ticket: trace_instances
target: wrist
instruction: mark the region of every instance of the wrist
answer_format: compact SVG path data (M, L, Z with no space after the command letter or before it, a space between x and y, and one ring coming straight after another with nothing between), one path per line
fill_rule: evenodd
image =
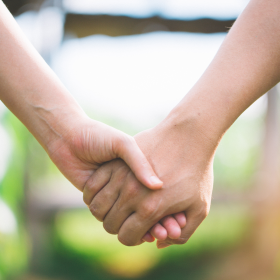
M147 158L159 177L164 182L170 180L171 176L176 182L192 176L196 177L198 172L208 170L210 173L212 169L214 155L219 142L219 138L210 137L204 130L204 125L200 123L202 120L189 110L184 110L182 113L180 106L177 106L159 125L149 130L142 132L135 136L136 141L140 148ZM177 176L173 177L174 173Z
M194 147L199 147L204 155L208 154L212 157L214 154L219 143L222 137L226 130L218 124L214 122L213 118L209 114L209 112L203 111L201 107L195 106L189 102L182 102L175 107L169 114L163 122L159 124L158 128L170 133L172 130L175 136L174 137L174 141L179 141L180 138L187 138L192 139L190 144L190 139L187 141L189 146L191 144ZM186 149L190 149L187 146Z
M52 154L54 150L56 150L58 145L64 144L69 142L73 138L73 134L86 123L89 118L79 106L74 101L73 104L68 104L68 106L66 101L65 104L62 103L63 106L60 106L50 109L40 107L35 109L36 118L41 121L40 127L40 131L37 131L37 139L44 148L48 154Z

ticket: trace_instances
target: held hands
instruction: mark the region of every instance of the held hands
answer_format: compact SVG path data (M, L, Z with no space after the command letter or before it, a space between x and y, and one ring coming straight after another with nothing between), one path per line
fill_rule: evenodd
M93 179L96 178L104 184L108 183L112 179L110 175L106 173L106 178L104 171L100 167L102 163L118 158L123 159L131 169L139 181L149 188L155 190L162 187L162 183L155 174L151 166L133 138L115 129L104 124L90 119L86 117L82 117L77 125L75 125L69 133L63 133L63 136L52 142L48 149L49 155L52 160L68 180L82 192L86 186L94 184ZM185 224L185 216L181 213L167 220L163 225L167 227L169 236L175 238L179 237L181 233L181 229ZM154 231L154 237L165 240L167 236L167 232L163 227L158 224ZM143 240L150 242L154 241L155 238L148 233L144 236ZM125 169L130 170L123 161L117 160ZM104 201L104 206L109 206L111 202L109 198L108 201Z
M185 244L209 212L210 207L213 181L212 166L215 147L197 128L191 121L183 125L177 125L167 122L149 131L143 132L135 137L137 143L157 173L164 183L161 189L154 191L143 186L124 162L119 159L102 165L91 177L87 182L84 189L84 201L89 207L92 213L98 220L102 221L106 231L112 234L118 234L119 241L125 245L134 246L142 243L145 233L149 231L152 235L158 239L157 244L158 248L164 248L172 244ZM183 228L182 233L178 225ZM184 217L181 212L186 213Z
M95 217L104 223L104 227L109 233L118 234L119 241L128 246L140 244L144 241L153 242L154 238L158 239L158 247L163 248L173 244L182 244L186 242L209 212L212 189L212 164L214 152L214 145L200 133L191 122L183 126L177 126L167 122L151 130L142 133L133 138L121 132L103 124L85 117L66 134L52 142L48 150L50 157L64 175L80 190L84 192L84 200ZM164 183L162 188L162 182L156 177L154 169Z

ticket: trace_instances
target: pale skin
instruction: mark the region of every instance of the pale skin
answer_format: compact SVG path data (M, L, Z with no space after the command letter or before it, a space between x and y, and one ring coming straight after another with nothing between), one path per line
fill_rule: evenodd
M280 0L251 0L247 7L232 27L214 59L200 79L186 96L171 112L166 119L153 129L138 134L135 139L141 149L164 184L160 190L152 191L144 187L136 178L124 162L119 160L104 164L92 177L85 186L84 193L84 198L94 216L103 221L104 227L109 233L118 234L119 239L123 244L131 246L140 244L143 234L149 230L154 235L161 226L167 226L162 220L164 216L183 211L188 219L179 239L158 240L158 248L164 248L173 244L185 244L209 212L213 185L213 160L216 149L225 132L246 108L280 81Z
M161 189L162 183L148 161L136 143L134 138L124 133L92 119L87 116L53 72L31 45L22 33L17 24L1 0L0 3L0 99L21 121L30 131L46 151L51 159L68 180L82 192L87 182L103 163L120 157L133 171L138 180L151 190ZM185 226L186 220L184 213L180 213L166 218L172 224L172 228L168 225L157 234L153 234L157 238L168 237L175 238L181 235L181 228ZM150 242L155 239L148 233L143 233L143 240Z

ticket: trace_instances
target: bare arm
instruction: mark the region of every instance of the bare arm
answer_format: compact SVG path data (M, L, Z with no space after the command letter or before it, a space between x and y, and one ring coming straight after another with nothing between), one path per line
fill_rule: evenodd
M183 123L188 119L195 119L206 135L217 142L225 132L243 111L251 105L258 98L279 82L280 78L280 2L276 0L251 0L247 7L234 24L213 61L203 75L192 89L181 102L171 113L169 117L174 118L174 123Z
M88 118L76 102L49 67L32 46L25 37L4 4L0 0L0 98L3 102L23 123L41 144L61 171L78 189L82 190L89 176L104 162L119 157L125 160L135 172L138 179L150 188L160 188L162 184L157 177L133 138L121 132Z

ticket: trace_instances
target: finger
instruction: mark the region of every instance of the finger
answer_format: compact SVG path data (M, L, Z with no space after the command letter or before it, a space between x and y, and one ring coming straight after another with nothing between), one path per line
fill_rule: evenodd
M83 199L86 205L90 205L91 202L95 195L110 181L112 170L112 165L109 163L103 165L96 170L93 174L87 181L84 187L83 192Z
M117 200L105 217L103 222L103 226L106 231L111 234L118 234L119 231L122 225L125 221L133 212L134 211L131 205L128 200L127 204L123 204L120 202L121 200L119 197ZM142 233L141 237L136 241L140 241L145 234L146 231Z
M166 239L168 237L167 236L172 239L175 239L180 237L181 233L181 228L183 228L186 224L186 219L185 214L182 212L174 215L174 217L170 216L168 216L161 220L161 224L159 224L159 223L152 227L150 231L153 236L157 239L162 241Z
M128 166L121 160L115 160L108 164L111 168L112 176L111 174L110 182L99 191L92 200L89 206L91 212L99 221L103 221L105 217L117 200L119 196L120 190L127 178L128 174L132 175L132 174Z
M182 213L177 213L173 215L176 220L178 223L180 227L180 228L184 228L186 225L186 217L184 212L180 212Z
M153 169L148 161L137 144L133 137L126 137L124 141L123 138L118 144L116 148L117 151L117 155L125 161L131 169L139 181L147 187L153 190L161 189L163 183L158 177L155 173Z
M105 217L116 202L118 198L119 194L119 190L120 186L116 184L114 178L112 178L112 180L95 195L89 206L89 208L94 217L98 220L102 222L103 222Z
M158 223L152 227L150 231L151 235L158 240L164 241L167 238L168 234L166 229L159 223Z
M154 192L146 188L136 179L134 175L126 165L123 165L130 171L124 175L120 180L116 173L117 182L120 186L120 194L117 200L104 219L103 225L106 231L112 234L117 234L120 228L124 222L136 209L143 196L150 192L154 193ZM140 241L145 234L149 229L148 227L146 231L141 231L141 237L136 241Z
M174 217L170 215L164 218L160 221L163 227L166 229L168 237L171 239L176 239L180 237L181 235L181 228L180 226Z
M152 219L148 218L144 220L143 217L140 216L138 212L136 212L132 214L124 221L119 230L118 237L119 241L123 244L127 246L136 246L145 234L155 223L156 222Z
M202 218L198 217L190 217L192 218L187 218L187 222L186 226L182 229L182 233L180 237L177 239L172 239L168 238L164 241L158 241L157 243L157 247L160 249L165 248L171 245L175 244L182 245L180 244L185 244L189 239L203 220Z
M150 234L152 233L147 232L143 238L141 239L144 241L151 243L155 241L155 238Z

